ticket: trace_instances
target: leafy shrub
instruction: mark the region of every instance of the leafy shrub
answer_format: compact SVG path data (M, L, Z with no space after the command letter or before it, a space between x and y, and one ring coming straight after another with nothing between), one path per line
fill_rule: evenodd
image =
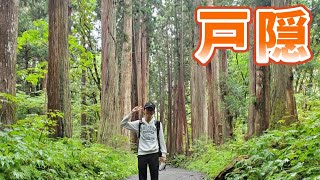
M175 157L172 161L173 165L189 169L190 170L195 170L207 174L209 178L214 176L224 169L225 166L235 157L236 153L232 149L236 148L228 145L224 145L220 147L217 147L211 143L208 142L204 136L194 142L190 148L190 152L192 153L190 159L183 155L179 155Z
M253 155L249 159L241 161L236 164L236 168L234 171L227 175L228 179L303 179L313 179L320 178L320 121L319 123L320 114L317 114L313 119L291 127L280 130L269 131L268 133L258 138L253 139L247 142L238 152Z
M216 175L221 171L223 170L226 165L228 165L231 160L235 157L235 153L231 150L226 149L226 147L221 147L219 148L212 145L207 147L207 152L197 157L192 158L192 161L186 166L188 169L197 170L206 174L210 177L212 177Z
M17 119L25 119L29 113L30 116L30 114L37 115L35 114L43 115L45 111L44 107L46 106L45 101L45 95L43 92L39 92L39 95L37 96L32 97L28 95L27 95L23 92L19 91L18 90L16 98L17 100L16 106L17 104Z
M19 121L16 125L4 128L0 133L0 179L87 179L122 179L130 175L137 173L136 163L136 158L134 154L129 152L125 152L121 150L115 150L100 144L83 145L80 140L63 138L58 140L48 138L48 131L47 127L52 123L44 116L30 116L23 120Z
M178 164L189 169L199 171L207 174L211 178L217 176L236 156L248 155L249 158L240 161L235 164L233 171L226 175L225 179L252 179L256 180L263 179L303 179L307 180L320 179L320 111L318 106L314 106L312 111L303 111L300 113L299 122L288 127L283 127L279 130L268 131L263 135L259 137L255 137L246 142L242 140L231 141L221 146L217 147L212 144L208 144L204 139L195 141L191 149L193 154L190 159L179 156L180 160ZM240 132L236 129L237 139Z

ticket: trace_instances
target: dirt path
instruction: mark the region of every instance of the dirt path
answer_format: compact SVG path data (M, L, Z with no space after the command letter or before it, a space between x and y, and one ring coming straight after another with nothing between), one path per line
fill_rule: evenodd
M159 180L201 180L205 179L206 176L205 175L198 172L191 171L179 168L175 168L167 165L166 170L162 171L159 172ZM127 180L138 180L138 175L136 175L128 178ZM148 170L148 180L150 180L149 169Z

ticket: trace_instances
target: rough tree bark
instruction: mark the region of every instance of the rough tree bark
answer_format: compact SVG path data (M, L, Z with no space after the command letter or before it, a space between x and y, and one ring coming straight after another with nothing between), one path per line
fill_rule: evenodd
M219 75L219 61L221 61L221 50L218 50L216 51L217 55L217 59L214 59L212 63L212 69L213 83L212 87L213 86L212 90L213 92L213 110L214 116L213 114L214 120L213 118L214 128L215 128L214 131L215 143L218 145L222 144L222 135L223 137L222 130L222 124L221 124L223 117L221 117L221 110L220 112L221 106L219 93L220 95L221 91L220 93L219 82L220 84Z
M186 123L185 99L184 84L184 74L183 51L183 47L181 43L183 43L183 30L182 19L179 19L178 15L178 11L177 8L180 7L182 8L182 2L179 6L179 1L175 1L174 11L175 13L175 46L173 56L177 57L176 70L174 94L174 101L175 107L174 105L175 110L173 111L174 113L174 135L173 140L175 141L175 145L174 152L178 154L182 154L184 152L183 148L184 142L183 143L184 137L184 135L187 135L185 130L183 129L187 128L185 123Z
M134 29L134 58L134 64L133 62L134 68L134 74L136 78L134 82L134 91L136 92L136 96L132 97L136 99L132 102L135 102L134 106L143 106L145 102L144 103L145 84L141 81L145 81L145 77L143 77L145 71L143 71L143 67L145 67L145 64L143 64L142 59L143 54L142 53L142 41L143 21L143 16L142 12L143 2L142 0L139 0L138 14L136 19L135 22L136 25ZM140 112L136 113L136 117L133 118L135 119L141 119L142 117L142 113Z
M144 9L148 8L145 0L142 0L142 14L141 18L142 22L141 27L141 45L140 49L141 53L141 80L140 80L142 84L141 88L141 92L142 98L141 96L142 102L143 104L147 102L150 99L148 98L149 92L149 81L148 77L149 75L148 68L149 70L148 55L148 42L147 25L146 27L147 19L147 15Z
M221 88L221 93L220 97L222 106L221 112L222 111L224 119L223 124L223 132L224 138L223 136L224 141L228 138L233 138L233 117L230 113L229 109L227 107L226 97L228 94L227 77L228 79L228 63L227 52L226 50L222 50L221 53L221 62L219 66L220 75L219 79L221 79L221 81L219 85L220 90Z
M68 47L68 1L60 0L50 0L48 9L49 13L49 47L48 70L48 85L47 89L48 99L48 111L51 112L59 111L59 112L63 113L63 117L50 117L58 123L54 128L55 132L52 136L55 137L71 137L72 135L71 105L70 97L69 80L69 72Z
M251 25L250 34L250 61L249 66L250 78L249 85L250 89L249 89L252 100L249 106L248 130L245 139L249 138L253 135L261 135L263 131L269 128L270 114L270 66L257 66L254 64L253 43L254 39L253 38L253 25ZM262 1L256 0L253 8L259 6L270 6L270 0L264 0Z
M208 105L208 136L218 145L223 144L228 137L232 134L232 127L228 121L227 116L228 118L228 112L225 105L224 98L226 95L226 85L225 83L227 71L227 65L226 50L216 50L214 56L212 60L208 65L206 69L207 77L207 83ZM213 5L217 2L208 0L206 0L207 5Z
M131 108L138 106L138 99L137 78L137 60L136 60L138 55L137 54L137 46L138 46L137 42L137 38L140 38L136 36L138 35L137 31L140 31L136 29L140 26L137 27L133 25L132 28L133 37L132 38L132 72L131 85L132 83L131 92ZM137 137L135 132L131 132L131 142L135 143L133 144L137 143ZM132 120L134 120L139 119L139 114L138 112L133 115ZM132 21L136 24L140 21L136 20L134 16L132 16ZM137 151L137 146L133 146L132 149L136 149Z
M160 122L161 122L163 126L163 130L165 133L165 126L166 128L165 119L165 91L166 83L165 76L162 76L161 79L160 95Z
M206 69L206 73L207 77L206 76L207 81L206 90L207 88L207 92L208 98L207 96L208 102L207 100L208 111L208 115L207 132L208 138L212 140L214 142L216 141L215 136L215 123L214 118L215 120L214 113L214 88L213 83L214 85L213 72L213 63L211 62L207 65ZM217 50L212 61L217 61L218 59L216 58L217 56L218 51Z
M278 120L285 120L285 125L289 125L292 123L297 121L298 119L295 100L294 96L293 83L293 79L294 79L292 71L292 66L288 65L273 65L272 67L271 80L272 78L271 87L271 92L272 96L271 103L271 118L270 127L273 129L279 126ZM291 5L291 0L282 0L274 1L276 0L271 0L272 6L277 7L286 7Z
M249 54L250 52L249 71L249 90L250 98L249 111L247 127L248 127L248 131L246 135L245 134L245 139L247 139L253 135L254 133L255 135L255 130L254 126L256 117L255 103L256 89L256 65L254 62L254 46L253 42L254 42L253 26L254 28L253 24L250 24L250 49Z
M183 9L183 2L182 0L180 1L181 9L181 27L179 39L180 46L179 49L179 71L178 90L179 96L178 98L179 102L177 107L179 113L178 118L177 120L181 123L180 125L183 130L184 137L185 143L185 150L186 156L190 156L189 149L190 149L189 142L189 138L187 121L186 116L185 97L185 90L184 83L185 79L184 66L184 26L183 22L184 18ZM183 134L182 136L182 141L183 139Z
M255 130L254 131L256 135L261 135L263 132L269 128L270 114L270 68L269 66L263 67L264 66L259 66L257 67L256 68L256 102L255 106L256 114L254 126Z
M148 100L148 88L149 90L148 75L148 36L147 31L145 23L147 18L145 14L143 14L143 10L146 5L144 0L140 0L136 3L138 3L137 15L134 20L133 32L133 57L132 66L133 72L132 70L133 75L132 82L132 96L131 100L132 108L136 106L143 106ZM133 116L133 120L141 119L143 114L142 112L138 112ZM138 141L135 134L132 138L133 143Z
M0 0L0 40L1 38L0 45L0 93L4 93L15 97L16 91L16 48L17 44L18 22L18 12L19 0ZM15 123L15 114L16 108L14 102L10 99L4 97L0 94L0 124L11 124Z
M166 38L167 36L166 44L166 48L167 54L166 58L167 64L167 68L168 86L168 113L167 117L168 121L167 126L167 137L168 135L167 142L167 148L170 156L174 155L173 154L173 129L172 112L172 108L173 110L172 103L172 66L169 47L169 39L168 30L166 30Z
M124 1L124 31L125 37L122 48L122 53L121 72L120 93L120 111L121 109L120 115L123 116L127 114L127 113L131 111L131 97L132 79L131 81L132 73L132 0L126 0L128 1ZM122 130L122 134L125 135L130 138L130 131L127 130L123 128Z
M102 0L101 5L101 11L102 33L102 85L101 104L101 108L100 125L98 131L98 142L116 147L116 141L114 145L111 137L115 137L120 134L119 118L120 120L119 112L118 83L119 85L118 63L115 45L116 47L116 2L113 0Z
M207 102L207 94L210 93L209 88L206 88L206 68L199 65L196 61L192 60L190 65L191 73L190 87L191 89L191 119L192 137L192 141L197 139L208 134L208 126L212 127L212 124L208 125L208 110L207 106L211 106ZM198 43L199 37L199 29L197 25L196 27L191 29L191 33L190 37L192 38L191 42L193 42L193 50L195 49ZM196 7L200 5L200 0L194 0L193 3L193 7ZM190 16L193 18L190 20L194 21L194 16Z

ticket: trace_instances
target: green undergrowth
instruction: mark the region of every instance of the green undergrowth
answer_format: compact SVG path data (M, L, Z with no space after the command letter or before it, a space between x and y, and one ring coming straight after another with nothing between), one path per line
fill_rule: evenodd
M249 159L238 162L235 166L235 168L231 173L227 175L227 179L307 179L320 179L320 113L315 118L303 123L285 129L270 131L258 138L253 139L247 142L243 147L239 149L238 154L246 154L251 155Z
M80 140L64 138L58 140L49 138L46 127L49 123L44 116L32 116L20 121L12 127L7 127L0 131L0 179L113 179L123 179L128 176L137 173L136 163L136 158L134 154L123 150L116 150L100 144L90 144L84 145Z
M250 179L254 180L271 179L290 179L294 180L302 179L307 180L320 179L320 111L315 111L311 112L300 112L299 122L288 127L283 127L279 130L266 131L262 136L253 138L244 143L240 138L235 141L229 142L219 147L212 145L200 140L193 145L193 153L191 157L187 159L183 156L178 156L173 160L173 164L181 167L206 173L211 178L217 176L225 167L237 157L244 155L248 156L248 159L244 159L236 163L233 170L224 177L227 179Z
M191 157L187 158L183 155L179 155L177 156L171 161L173 165L191 170L193 170L201 172L209 176L208 177L208 178L213 177L221 171L236 155L237 154L230 149L229 150L227 145L222 145L224 146L217 147L210 143L207 143L204 138L197 140L191 148L190 147L191 153Z

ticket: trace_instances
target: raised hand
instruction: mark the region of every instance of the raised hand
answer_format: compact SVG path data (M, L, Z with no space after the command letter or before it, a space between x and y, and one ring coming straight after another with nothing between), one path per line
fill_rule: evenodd
M132 109L132 113L145 109L141 106L137 106Z

